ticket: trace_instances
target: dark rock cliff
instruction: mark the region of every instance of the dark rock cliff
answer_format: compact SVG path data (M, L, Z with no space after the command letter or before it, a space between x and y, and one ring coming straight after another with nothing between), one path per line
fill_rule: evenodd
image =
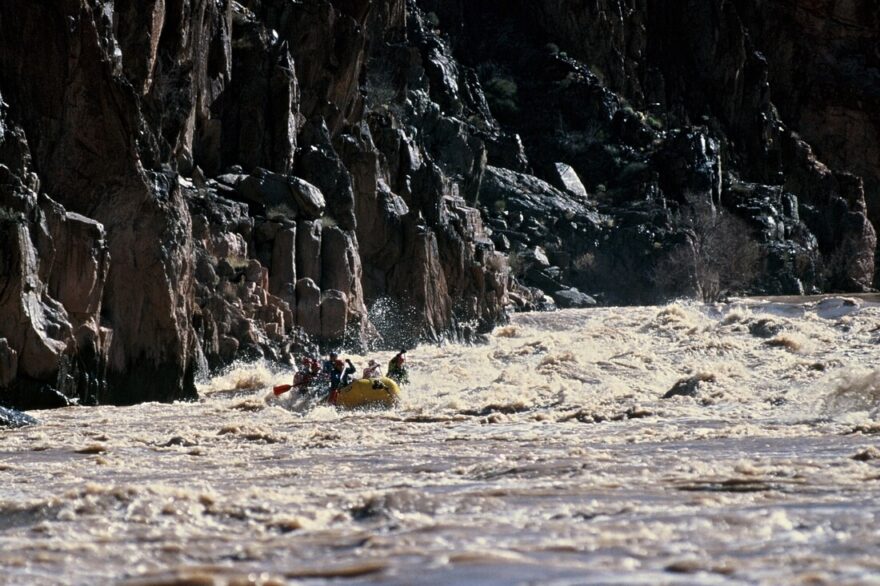
M880 138L876 115L878 22L872 2L847 3L846 11L835 2L648 2L644 0L573 1L542 0L449 2L420 2L449 34L455 55L478 71L491 107L505 127L521 134L528 163L523 169L595 206L601 220L542 221L541 214L496 214L494 225L507 231L502 242L542 247L553 265L538 269L529 262L523 277L546 291L551 277L559 288L572 282L617 302L643 302L691 291L711 299L727 289L772 293L793 293L832 290L861 290L874 285L877 213L870 204L877 195L875 158ZM752 266L710 252L717 249L754 248ZM494 190L486 206L501 209L511 204ZM843 103L853 124L834 124L833 117ZM702 242L712 233L733 233L726 243ZM578 179L572 189L563 175Z
M683 293L712 298L734 289L779 293L863 289L874 284L878 202L878 13L871 3L726 1L653 3L642 0L557 1L311 0L66 0L50 3L7 0L0 9L0 401L18 407L193 398L195 372L258 356L281 360L315 345L398 345L448 336L470 339L503 319L506 307L582 306L597 302L648 302Z

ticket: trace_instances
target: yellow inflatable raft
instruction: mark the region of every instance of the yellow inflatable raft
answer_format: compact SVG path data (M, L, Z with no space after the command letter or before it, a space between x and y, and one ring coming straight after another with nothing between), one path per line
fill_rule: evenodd
M400 388L394 380L386 377L373 379L360 379L339 390L333 402L336 406L348 409L371 407L392 407L400 401Z

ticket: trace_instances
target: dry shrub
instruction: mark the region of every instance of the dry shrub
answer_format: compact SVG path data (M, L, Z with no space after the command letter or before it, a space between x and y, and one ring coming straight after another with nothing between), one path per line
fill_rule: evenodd
M575 269L583 271L588 271L593 269L596 265L596 258L594 253L590 252L585 252L577 257L573 262L573 265Z
M674 295L685 293L692 294L706 302L719 301L732 292L741 292L747 290L759 274L762 253L759 245L747 223L738 217L709 206L702 206L697 208L690 208L678 214L675 219L675 226L686 234L688 242L673 249L655 270L654 280L658 287Z

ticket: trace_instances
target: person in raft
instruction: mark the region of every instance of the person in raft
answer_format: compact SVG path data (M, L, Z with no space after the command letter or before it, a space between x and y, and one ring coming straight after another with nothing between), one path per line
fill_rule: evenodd
M301 367L295 374L293 380L293 387L301 393L308 393L308 388L315 380L321 371L320 366L317 360L306 355L302 360Z
M401 384L409 382L408 377L408 372L406 366L406 350L404 348L390 360L388 366L387 377Z
M375 359L370 359L367 367L363 370L362 379L369 379L378 378L382 377L380 365Z
M329 378L332 377L332 374L335 368L335 363L339 357L336 352L331 351L328 356L327 360L323 361L322 368L322 374Z
M352 375L356 372L356 368L349 358L344 361L337 359L334 363L334 368L331 374L330 383L330 392L328 397L328 401L331 405L335 405L339 389L348 385L352 382Z

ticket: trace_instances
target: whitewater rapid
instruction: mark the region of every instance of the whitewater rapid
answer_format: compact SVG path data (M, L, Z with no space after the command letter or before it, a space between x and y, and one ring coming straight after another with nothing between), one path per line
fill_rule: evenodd
M33 411L42 425L0 433L0 584L167 584L182 585L338 583L353 584L880 584L880 364L880 306L872 299L829 298L797 300L743 300L720 305L676 304L663 307L613 308L517 315L481 346L421 346L408 352L412 381L399 408L382 412L338 412L330 407L307 408L274 398L271 385L290 382L290 374L264 365L241 366L202 384L200 402ZM678 380L702 378L695 396L662 397ZM361 368L368 357L351 356Z

